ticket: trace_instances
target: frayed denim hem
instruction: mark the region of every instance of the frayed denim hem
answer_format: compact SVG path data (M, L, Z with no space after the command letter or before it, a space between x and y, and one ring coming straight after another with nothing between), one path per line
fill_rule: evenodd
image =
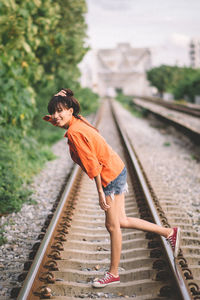
M128 185L126 182L125 186L121 189L122 190L116 193L109 193L104 195L106 196L110 196L113 201L115 196L115 195L122 194L127 194L129 192L128 189Z

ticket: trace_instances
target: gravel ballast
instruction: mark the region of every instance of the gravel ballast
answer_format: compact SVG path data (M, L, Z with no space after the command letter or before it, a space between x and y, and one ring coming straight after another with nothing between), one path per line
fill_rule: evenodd
M134 103L138 104L139 106L140 104L144 107L151 110L156 113L160 114L165 117L174 120L174 121L184 125L185 124L190 128L197 132L200 132L200 125L199 118L185 113L173 110L172 110L168 108L141 100L137 99L134 99Z
M199 213L200 201L199 197L200 193L200 164L196 156L197 148L187 139L170 127L166 127L155 121L136 117L116 103L117 109L133 144L141 159L148 161L150 169L159 174L159 178L163 181L173 196L187 212L193 221L194 227L197 231L200 231L200 220ZM35 177L31 187L34 191L33 198L38 204L29 205L25 204L20 212L9 215L0 219L1 226L6 222L5 231L5 236L8 242L4 245L0 247L0 268L1 272L0 285L0 296L6 296L2 299L10 299L9 294L12 286L16 286L18 274L22 273L24 263L33 245L34 244L47 216L59 194L62 187L73 165L68 152L68 147L66 139L63 139L54 145L53 150L54 154L58 156L56 160L48 162L42 172Z
M158 121L154 117L146 119L135 117L118 103L115 106L122 121L134 148L145 167L147 166L149 173L155 173L164 187L168 190L170 194L186 212L192 221L196 231L200 232L200 160L200 149L181 133L177 132L173 127L166 125Z
M57 157L55 160L47 162L44 169L33 179L33 183L29 186L33 191L32 199L36 201L36 204L28 205L29 204L24 204L20 212L11 214L0 218L0 225L7 224L4 228L5 232L4 235L8 242L0 247L0 269L1 273L0 280L0 297L4 295L4 299L10 299L10 293L12 286L22 285L16 281L19 275L23 272L24 263L27 259L33 245L35 243L47 216L60 193L65 182L72 168L73 164L68 151L67 139L65 138L55 144L52 148L53 152Z

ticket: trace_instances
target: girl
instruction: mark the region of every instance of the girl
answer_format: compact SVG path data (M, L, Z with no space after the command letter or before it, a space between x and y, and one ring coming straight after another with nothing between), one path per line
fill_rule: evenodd
M133 228L145 231L153 232L164 236L170 242L175 258L178 254L180 238L180 228L165 228L141 219L129 217L126 216L124 202L124 194L127 188L126 177L126 168L123 162L116 152L108 145L104 139L90 123L79 114L80 108L79 102L73 96L73 92L69 89L63 89L53 97L48 104L48 111L50 115L44 117L43 119L50 122L56 126L67 129L65 135L68 139L69 148L72 160L79 165L87 174L91 179L95 179L101 209L105 211L105 216L106 220L105 225L110 235L111 245L111 261L109 270L102 279L93 282L93 287L104 287L110 284L116 284L120 282L120 278L118 272L118 267L120 259L122 240L121 228Z

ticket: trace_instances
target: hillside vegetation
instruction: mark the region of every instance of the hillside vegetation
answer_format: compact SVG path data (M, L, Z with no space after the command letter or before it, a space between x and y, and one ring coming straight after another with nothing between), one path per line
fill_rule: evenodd
M84 0L1 0L0 5L0 121L0 214L8 213L19 210L24 201L28 200L30 193L26 187L34 173L39 171L46 161L53 158L49 146L63 136L63 131L49 125L41 119L47 112L46 106L52 95L63 87L73 89L83 109L82 113L89 113L97 109L98 97L87 88L82 89L78 81L80 74L78 65L88 50L85 40L87 27L85 22L86 4Z

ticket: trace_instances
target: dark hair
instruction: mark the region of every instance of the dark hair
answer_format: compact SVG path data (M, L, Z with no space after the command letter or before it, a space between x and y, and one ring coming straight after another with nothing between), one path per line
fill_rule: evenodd
M65 91L66 96L57 95L59 96L54 95L48 104L48 111L50 115L54 114L57 110L59 108L62 106L67 108L68 109L72 107L73 109L73 116L77 118L80 118L78 114L79 114L80 110L80 105L77 99L73 97L74 94L72 90L68 89L62 89L62 91Z

